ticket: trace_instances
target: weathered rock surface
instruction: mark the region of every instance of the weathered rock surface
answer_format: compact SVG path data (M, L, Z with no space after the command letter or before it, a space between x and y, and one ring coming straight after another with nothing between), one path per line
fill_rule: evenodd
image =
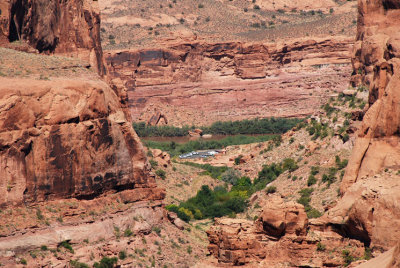
M349 237L357 239L361 241L372 248L383 250L387 250L396 245L400 238L400 189L399 176L391 173L372 176L368 176L361 178L355 183L348 188L345 194L335 207L328 211L328 213L323 217L327 217L329 224L333 225L341 231L343 235Z
M207 233L209 238L210 244L208 248L211 254L217 258L219 262L232 265L242 265L246 264L250 266L269 267L337 267L343 265L342 250L349 248L352 256L361 256L364 252L363 244L356 240L344 238L330 229L321 230L321 226L319 222L312 223L308 222L303 206L292 202L286 203L279 197L274 195L263 209L260 217L256 222L240 219L218 219Z
M288 43L264 44L221 43L217 44L198 43L183 43L159 49L116 51L107 52L105 56L111 77L121 80L127 89L132 115L136 120L149 121L156 107L167 119L169 123L174 125L208 124L218 120L224 121L258 117L277 116L288 117L309 115L319 108L321 99L336 91L341 91L347 87L346 82L352 39L324 39L322 40L299 40Z
M41 52L62 54L69 57L77 57L89 63L100 75L104 75L106 72L100 40L100 13L97 1L85 0L57 1L37 0L3 0L0 4L1 13L0 16L0 44L4 45L9 42L20 40L27 41L29 45Z
M103 192L137 188L145 189L146 194L139 199L160 199L163 195L163 191L157 188L153 177L149 176L149 165L139 139L120 108L118 98L105 82L98 81L69 80L43 81L24 79L12 79L2 78L0 85L0 205L19 204L23 202L34 202L52 199L75 197L79 199L89 199L99 195Z
M362 83L369 87L369 109L365 114L362 127L358 133L358 138L345 176L341 188L342 195L350 185L365 175L376 173L386 167L396 167L400 165L399 142L400 110L400 101L398 88L400 84L400 56L399 52L400 36L398 30L400 23L400 7L397 1L373 0L375 1L359 1L359 18L357 42L355 46L353 62L354 71L353 79L354 83Z
M398 243L398 245L390 250L382 254L377 257L366 262L356 267L359 268L374 268L378 267L387 268L396 268L400 267L400 243Z

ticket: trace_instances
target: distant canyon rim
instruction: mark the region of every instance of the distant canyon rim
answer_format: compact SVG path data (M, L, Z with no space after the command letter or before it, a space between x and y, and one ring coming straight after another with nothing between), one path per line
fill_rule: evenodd
M202 42L180 43L163 48L153 48L139 50L105 51L105 57L110 76L114 83L125 88L132 119L136 121L148 121L155 113L160 113L166 120L162 121L174 126L193 125L206 125L218 121L238 120L254 118L275 117L304 117L315 113L327 98L348 88L348 81L352 71L351 67L350 52L354 42L352 38L342 37L292 40L275 43L244 43L236 42L211 44Z

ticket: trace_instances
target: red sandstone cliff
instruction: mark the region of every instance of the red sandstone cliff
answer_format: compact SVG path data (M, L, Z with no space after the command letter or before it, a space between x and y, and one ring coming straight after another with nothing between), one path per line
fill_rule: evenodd
M215 121L237 120L249 118L275 116L289 117L309 115L319 108L321 101L334 91L340 91L346 88L346 77L349 72L351 39L300 40L279 44L263 44L223 43L211 44L198 42L179 44L165 48L108 52L105 55L110 75L117 83L125 86L127 90L126 96L133 117L137 120L148 121L156 108L165 116L170 124L176 125L193 124L209 124Z
M4 44L6 43L20 40L29 42L28 44L42 53L56 53L71 57L78 57L89 63L100 75L104 75L106 71L103 61L102 50L100 40L100 15L97 1L83 0L57 1L35 0L0 0L0 43Z
M146 157L139 139L130 124L130 114L121 108L121 99L116 89L113 90L97 76L84 77L79 75L73 78L53 77L48 81L23 78L1 78L0 93L0 206L71 197L89 199L108 191L120 191L126 189L142 189L141 199L160 199L163 195L163 191L157 188L153 177L149 175L149 168ZM40 52L47 53L56 53L76 57L91 62L101 75L105 73L99 36L100 19L96 2L88 1L69 1L13 0L1 2L2 14L1 32L6 41L25 40ZM46 72L46 60L38 58L37 69ZM15 64L19 61L16 57Z

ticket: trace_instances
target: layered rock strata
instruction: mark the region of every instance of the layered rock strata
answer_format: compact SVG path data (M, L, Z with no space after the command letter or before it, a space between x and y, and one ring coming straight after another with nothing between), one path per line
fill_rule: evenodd
M276 44L253 44L231 43L210 44L204 43L185 43L158 49L115 51L104 53L111 77L115 80L121 81L127 90L128 99L133 118L147 122L154 115L161 112L171 125L194 124L209 124L218 120L238 120L248 118L274 116L291 117L312 114L320 105L320 97L326 97L334 91L340 91L346 88L345 80L349 72L351 39L328 40L301 40Z
M90 199L107 191L117 191L125 189L140 188L147 193L143 198L151 200L154 194L159 200L161 192L156 186L154 178L149 175L149 168L146 157L139 139L120 108L118 99L114 92L103 81L82 81L70 80L42 81L22 79L18 80L1 78L0 87L0 205L7 205L61 198L75 197L79 199Z

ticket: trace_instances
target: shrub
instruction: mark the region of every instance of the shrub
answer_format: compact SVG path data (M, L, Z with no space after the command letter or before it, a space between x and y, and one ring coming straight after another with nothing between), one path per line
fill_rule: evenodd
M74 268L89 268L89 265L88 265L84 263L82 263L76 260L71 260L70 263L71 267Z
M239 179L241 174L240 173L240 172L234 169L230 168L225 171L225 172L221 174L221 180L232 185L237 185Z
M181 206L178 210L178 214L177 212L178 217L185 221L185 222L189 222L190 220L194 218L193 214L189 209L182 207Z
M44 217L40 209L37 209L36 211L36 215L38 220L43 220L44 218Z
M42 251L47 251L48 249L48 247L46 245L42 245L41 248Z
M133 235L133 233L129 228L124 231L124 235L125 237L129 237Z
M370 260L372 257L372 253L371 248L367 247L366 246L364 253L364 259L366 260Z
M69 252L74 253L74 251L70 243L68 242L70 241L64 240L66 241L62 241L58 246L58 247L62 247L68 250Z
M149 161L151 165L151 166L154 170L158 165L158 162L152 159L149 160Z
M267 194L271 194L276 192L277 189L276 186L268 186L266 190Z
M22 258L20 261L21 264L26 265L27 265L27 263L26 259Z
M294 159L290 158L285 158L283 161L283 167L282 165L283 170L289 170L287 171L292 172L296 170L297 168L298 170L298 165L296 163Z
M204 8L204 5L200 3L199 5L198 3L198 8Z
M310 174L314 176L319 173L319 167L317 166L312 166L311 169L310 173L312 173Z
M346 160L345 158L342 162L339 156L335 156L335 162L338 169L339 170L343 169L347 166L348 162L347 158Z
M116 257L111 258L105 257L103 257L100 262L100 263L95 262L93 266L95 268L111 268L116 267L118 260Z
M156 175L163 179L163 181L166 177L166 172L164 170L160 169L159 168L156 172Z
M342 252L342 256L344 263L345 266L349 266L351 262L353 262L355 260L353 256L351 255L349 250L343 250Z
M159 237L161 233L161 228L157 226L155 226L152 228L152 232L153 230Z
M323 214L314 208L309 204L311 200L311 195L314 190L313 188L305 188L299 191L299 192L301 196L300 197L297 201L299 203L303 205L307 214L307 217L310 218L317 218L321 216Z
M317 179L312 175L311 175L308 177L307 186L311 186L315 184L317 181Z
M234 159L234 163L235 165L239 165L241 160L243 157L244 156L240 155Z
M322 181L323 183L327 182L329 187L334 181L335 183L336 179L337 168L333 167L329 168L328 174L323 174L322 179Z
M318 242L317 245L317 251L325 251L326 250L326 246L320 242Z
M255 10L260 10L260 6L258 5L254 5L253 8Z
M123 250L124 251L120 251L118 255L118 257L120 260L124 260L127 256L126 252Z

